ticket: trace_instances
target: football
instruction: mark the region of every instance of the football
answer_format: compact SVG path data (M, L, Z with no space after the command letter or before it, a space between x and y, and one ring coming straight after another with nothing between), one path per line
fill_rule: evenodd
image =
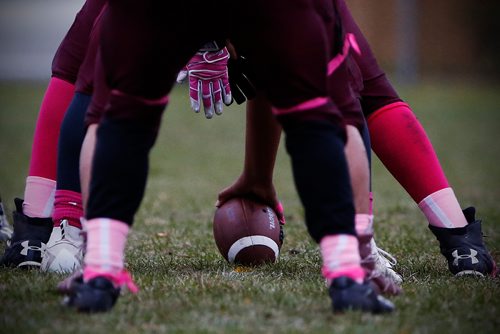
M221 254L228 262L248 266L275 262L278 258L282 242L280 239L280 225L277 217L274 211L268 206L246 198L234 198L225 203L215 211L213 223L213 230L215 242Z

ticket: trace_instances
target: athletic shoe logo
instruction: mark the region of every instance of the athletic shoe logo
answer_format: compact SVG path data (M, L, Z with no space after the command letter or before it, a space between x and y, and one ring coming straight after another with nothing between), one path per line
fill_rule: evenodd
M23 248L20 252L21 255L27 256L29 250L34 251L38 251L42 253L45 252L46 246L44 243L41 243L41 247L37 246L29 245L30 240L27 240L23 242L22 241L21 245Z
M470 254L458 254L458 250L454 250L452 253L452 255L454 258L453 264L454 266L458 266L459 259L460 260L471 259L472 264L480 263L476 256L478 253L476 250L472 249L470 249Z

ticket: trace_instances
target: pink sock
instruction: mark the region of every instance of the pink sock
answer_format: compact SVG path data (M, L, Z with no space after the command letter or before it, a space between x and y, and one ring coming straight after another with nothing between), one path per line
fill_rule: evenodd
M52 180L56 180L56 167L58 139L62 120L67 109L72 99L74 91L74 85L63 80L53 77L50 81L41 105L36 125L33 142L29 172L29 176L37 176Z
M422 199L439 190L449 187L446 177L442 169L432 145L423 128L408 105L402 102L396 102L383 107L369 116L368 121L372 147L374 151L383 163L415 201L418 204Z
M59 189L55 193L54 211L52 217L54 222L54 226L59 226L62 219L67 219L69 224L80 229L82 228L80 221L80 219L83 215L82 198L81 193L79 193L67 190L63 190Z
M467 222L452 188L446 188L431 194L423 199L418 205L426 217L430 225L438 227L453 228L463 227L467 225Z
M137 293L138 288L133 281L131 276L124 268L124 254L129 228L127 224L120 221L104 218L96 218L86 222L85 227L87 231L87 247L84 259L84 264L83 277L86 282L97 277L104 277L110 280L117 287L125 286L133 293Z
M334 279L341 276L346 276L360 283L364 280L365 274L361 266L360 261L361 261L358 248L358 241L356 236L343 234L326 236L320 240L320 248L323 260L322 274L327 279L329 284Z
M23 213L29 217L36 218L48 218L52 216L54 204L54 197L56 189L56 181L53 180L35 176L28 176L26 180L23 208Z
M368 214L356 214L355 217L355 226L356 232L358 235L362 235L373 234L373 216Z
M84 262L87 274L90 275L93 273L107 273L113 275L118 275L123 271L124 265L124 253L129 227L126 223L108 218L97 218L89 220L86 224L87 236L87 247ZM84 276L85 280L90 278Z

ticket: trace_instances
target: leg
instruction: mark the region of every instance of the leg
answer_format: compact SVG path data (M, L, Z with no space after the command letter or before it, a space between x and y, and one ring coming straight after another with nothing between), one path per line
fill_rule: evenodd
M401 184L419 206L429 222L429 227L441 243L441 251L448 261L450 271L455 274L466 272L495 275L496 266L482 240L481 229L470 209L462 211L455 195L447 180L428 137L408 105L402 102L383 71L378 65L367 41L351 15L344 1L340 0L339 6L346 29L356 36L362 54L354 56L361 75L361 81L358 85L364 112L368 120L374 150L387 168ZM472 249L482 255L478 259L478 264L473 264L469 257ZM463 256L455 262L454 251ZM471 238L477 241L473 246L466 239ZM462 235L461 242L457 235Z
M70 292L69 304L81 311L95 312L108 310L114 305L120 287L125 284L134 290L134 286L124 268L124 252L128 231L143 195L148 171L148 154L155 141L162 113L167 101L167 96L181 67L188 61L201 42L185 43L184 32L179 30L183 25L177 22L181 18L165 4L153 1L136 2L132 1L110 1L103 23L101 51L104 68L111 91L105 111L98 128L91 173L90 192L86 208L88 246L84 260L83 283Z
M76 84L76 93L63 121L59 141L58 154L57 189L55 195L54 211L52 217L55 224L47 246L41 269L46 271L71 272L81 266L84 240L80 220L83 216L83 211L80 182L79 169L80 152L85 134L84 118L91 101L91 96L94 90L94 76L97 53L99 43L101 19L105 10L103 8L100 13L94 20L91 32L86 55L80 67Z
M16 211L14 215L14 232L11 245L7 248L4 255L0 261L1 264L14 267L27 265L39 267L52 229L52 221L51 217L53 209L56 184L56 166L57 146L61 122L73 96L76 77L86 52L90 33L94 20L104 4L104 0L88 0L77 15L73 24L55 54L52 66L52 76L42 102L35 131L29 173L26 182L24 200L15 199Z
M81 228L80 218L83 214L79 177L79 159L84 133L84 118L85 112L90 102L91 96L80 93L76 93L63 121L59 143L58 160L57 190L55 196L55 207L53 217L54 225L41 266L42 271L70 272L80 267L80 263L83 256L82 252L83 240L81 233Z
M327 97L325 77L327 59L323 58L325 45L321 37L325 35L319 15L306 16L302 7L300 21L304 22L299 33L286 24L286 20L294 21L294 7L290 6L285 18L273 17L273 22L279 26L271 28L273 45L265 45L266 57L286 54L289 58L280 64L280 73L276 73L276 68L270 67L256 54L249 53L249 58L256 61L255 68L266 74L266 80L259 81L259 74L256 75L257 81L265 89L269 88L268 95L285 132L287 150L291 158L294 178L298 192L304 206L307 226L311 235L320 245L324 261L323 272L326 278L333 282L330 289L334 310L341 310L345 308L357 308L376 312L390 310L391 306L386 303L365 304L354 297L358 288L366 293L362 298L368 298L370 287L362 284L364 273L360 266L360 260L354 228L354 210L347 166L344 155L344 131L339 113ZM303 56L297 50L308 50L308 59L318 59L316 68L311 68L311 60L305 65ZM287 34L295 37L294 42L287 44L286 38L275 38L285 26ZM266 38L256 33L259 43ZM273 82L273 78L283 78L284 82ZM307 35L308 40L302 40L296 36ZM297 83L307 83L306 89ZM338 245L347 245L341 251ZM284 78L283 73L292 76ZM291 44L296 50L290 50ZM310 38L317 35L318 39ZM239 45L235 43L237 50Z
M455 275L471 274L480 276L496 274L496 265L484 243L481 230L481 221L475 219L475 208L468 208L462 212L460 205L452 189L449 185L431 143L424 130L407 104L401 102L386 105L369 116L368 122L372 136L373 149L391 172L410 194L417 203L429 222L429 227L439 242L441 253L447 258L449 270ZM412 163L407 163L410 158Z

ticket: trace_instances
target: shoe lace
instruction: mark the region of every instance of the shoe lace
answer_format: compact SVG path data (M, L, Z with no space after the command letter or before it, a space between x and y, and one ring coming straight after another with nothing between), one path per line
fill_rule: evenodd
M393 268L392 267L397 265L397 261L395 257L393 255L386 251L381 248L377 247L376 246L376 251L378 252L380 260L389 268Z
M401 276L393 268L397 263L396 259L393 255L388 252L377 246L374 239L371 240L373 253L369 256L371 260L375 262L375 269L371 274L373 277L384 276L394 281L400 281L402 280Z
M67 219L62 219L60 222L61 235L61 239L65 239L66 233L66 228L69 223Z

